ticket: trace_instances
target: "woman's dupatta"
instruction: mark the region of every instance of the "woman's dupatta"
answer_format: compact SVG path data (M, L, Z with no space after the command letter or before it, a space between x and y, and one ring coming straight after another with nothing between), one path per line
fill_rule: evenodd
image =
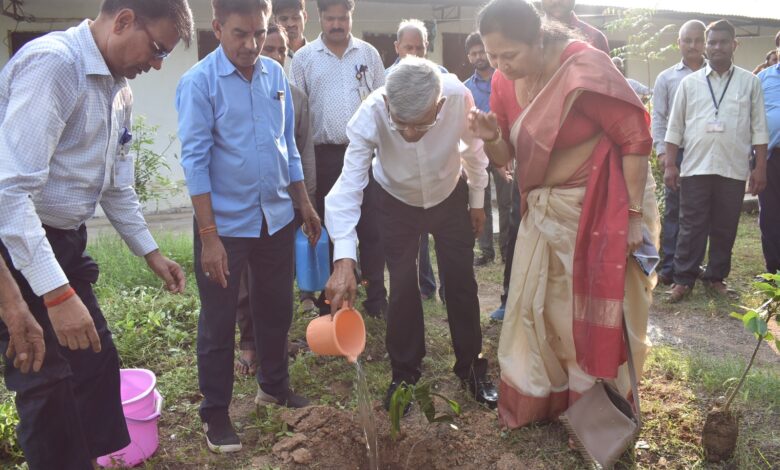
M586 373L596 377L613 378L617 376L618 366L627 360L622 330L624 289L627 258L628 194L622 170L622 157L617 146L604 134L595 147L589 162L591 169L586 188L575 245L573 265L573 332L578 363ZM571 54L532 103L525 109L512 128L511 141L515 144L519 183L522 192L521 211L526 212L526 197L529 191L542 185L555 141L562 125L577 96L584 91L596 93L634 105L644 111L649 127L649 117L641 102L605 53L591 48Z

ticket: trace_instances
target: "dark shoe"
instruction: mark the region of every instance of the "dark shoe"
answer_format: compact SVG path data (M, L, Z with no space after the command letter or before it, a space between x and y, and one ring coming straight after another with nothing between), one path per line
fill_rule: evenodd
M487 265L493 263L494 259L494 256L479 255L481 256L475 258L474 261L474 265L475 267L479 267Z
M471 378L462 381L463 386L468 388L471 395L477 402L485 404L491 409L495 409L498 404L498 391L494 384L485 376L480 377L472 376Z
M310 401L305 397L297 395L290 390L289 389L282 394L277 396L271 395L263 391L261 387L258 384L258 391L254 401L256 405L260 406L263 405L276 405L291 408L303 408L310 405Z
M237 435L234 430L228 414L216 415L203 423L203 428L206 435L207 444L210 451L217 453L224 453L237 452L242 449L242 445Z
M728 296L729 290L726 285L723 281L711 281L704 283L708 290L709 290L720 296Z
M364 307L366 310L366 314L370 317L380 319L384 319L386 322L387 316L387 310L388 306L387 303L383 303L377 308L372 308L370 309L364 305Z
M675 284L670 292L669 303L677 303L681 301L690 295L692 288L688 286L681 284Z
M305 339L301 338L293 341L288 341L287 348L288 352L288 356L292 358L296 357L299 353L310 350L309 349L308 345Z
M388 387L385 398L383 403L385 410L389 412L393 395L399 386L400 384L392 380ZM404 407L403 416L407 416L411 410L411 402Z
M657 276L658 276L658 280L659 284L666 286L671 286L674 282L673 277L668 275L663 274L659 272Z

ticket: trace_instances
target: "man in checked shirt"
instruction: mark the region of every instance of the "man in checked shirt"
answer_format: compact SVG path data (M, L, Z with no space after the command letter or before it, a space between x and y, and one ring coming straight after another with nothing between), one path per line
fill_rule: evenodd
M96 458L127 447L129 440L121 404L118 354L91 285L98 279L98 265L84 252L87 240L85 222L93 216L98 203L133 252L144 259L171 292L183 292L185 280L181 267L161 254L145 223L133 184L133 159L127 154L130 138L132 95L127 80L153 68L159 70L164 59L182 39L187 46L192 36L192 16L187 0L104 0L96 20L85 20L78 26L34 40L19 51L0 73L0 252L8 266L30 311L43 330L46 352L41 370L29 375L8 360L4 371L6 387L15 393L19 417L18 438L30 469L92 469ZM5 351L14 327L0 321L0 350Z

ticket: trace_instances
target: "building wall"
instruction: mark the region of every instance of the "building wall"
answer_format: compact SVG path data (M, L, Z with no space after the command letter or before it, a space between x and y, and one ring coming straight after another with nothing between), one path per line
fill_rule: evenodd
M149 124L160 126L155 150L162 151L168 144L168 136L175 136L177 123L174 101L176 84L183 73L197 61L197 42L186 50L180 45L164 63L162 71L153 71L136 79L131 82L135 98L135 114L146 116ZM401 18L435 19L432 4L407 4L359 2L354 17L353 34L362 38L364 33L394 33ZM76 18L93 17L98 12L99 0L84 0L77 2L61 0L54 5L44 0L30 0L27 12L39 17L61 17ZM437 24L438 29L430 59L441 63L444 33L467 34L475 29L476 8L462 7L460 18L452 21L442 21ZM742 38L736 56L736 64L751 70L755 65L763 61L765 53L773 46L773 35L754 38ZM646 64L636 59L628 59L627 64L629 76L652 86L655 76L661 71L679 60L677 51L672 51L662 60L654 61L648 69ZM0 15L0 30L7 32L16 30L25 31L45 31L63 29L79 23L75 21L44 23L17 23ZM198 30L210 30L211 16L209 0L191 0ZM305 35L312 40L320 33L315 1L308 1L307 6L309 20ZM172 171L171 177L175 180L183 180L181 168L174 155L180 155L180 146L177 140L169 149L167 154ZM184 193L148 209L168 209L188 206L188 196ZM627 33L608 34L612 42L625 42ZM9 52L7 48L0 48L0 66L8 60ZM600 20L594 17L593 23L600 26ZM667 38L670 43L676 38L673 34Z

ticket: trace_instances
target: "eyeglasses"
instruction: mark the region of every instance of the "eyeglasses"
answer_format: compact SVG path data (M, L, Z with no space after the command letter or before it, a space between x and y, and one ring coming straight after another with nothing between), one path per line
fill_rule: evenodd
M169 56L170 52L165 50L153 39L151 34L144 23L139 21L140 26L143 28L151 43L153 57L159 60L163 60Z
M392 117L390 112L389 105L385 102L387 112L388 120L388 124L391 129L398 132L403 132L411 130L418 132L424 132L428 131L434 127L438 123L439 119L439 111L437 108L437 113L435 118L433 122L428 124L416 125L401 125L395 122Z

